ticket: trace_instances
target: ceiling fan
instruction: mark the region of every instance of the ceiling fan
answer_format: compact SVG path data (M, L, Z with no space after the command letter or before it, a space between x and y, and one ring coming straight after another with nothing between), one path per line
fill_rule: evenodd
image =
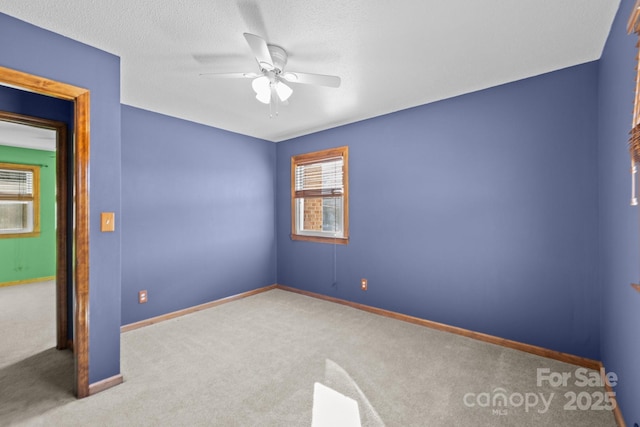
M293 91L285 82L297 84L303 84L316 85L336 88L340 86L341 78L336 76L290 71L285 71L288 57L287 53L282 47L268 43L262 38L254 34L244 33L245 38L251 49L259 66L259 72L219 73L203 73L199 76L211 78L244 78L253 79L252 87L256 94L256 100L271 106L275 104L276 116L278 103L286 103Z

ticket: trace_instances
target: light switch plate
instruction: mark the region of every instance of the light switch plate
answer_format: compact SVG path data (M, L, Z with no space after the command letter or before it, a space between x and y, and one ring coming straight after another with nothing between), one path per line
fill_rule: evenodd
M111 232L115 231L115 213L113 212L102 212L101 215L101 232Z

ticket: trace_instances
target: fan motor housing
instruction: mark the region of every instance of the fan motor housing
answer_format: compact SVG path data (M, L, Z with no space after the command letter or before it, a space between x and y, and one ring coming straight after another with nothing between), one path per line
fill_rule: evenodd
M288 57L286 51L282 47L275 45L268 44L268 49L271 55L273 62L274 69L280 72L282 72L287 63L287 59Z

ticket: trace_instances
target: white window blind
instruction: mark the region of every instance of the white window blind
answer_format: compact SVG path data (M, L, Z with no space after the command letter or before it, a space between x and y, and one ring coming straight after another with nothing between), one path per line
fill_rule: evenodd
M15 165L4 163L0 165L0 237L31 236L39 234L39 209L38 200L39 178L39 168L26 165Z
M343 157L337 157L322 160L318 162L305 164L297 165L295 169L295 198L314 197L338 197L344 194L343 167L344 162Z
M33 172L29 171L15 170L0 169L0 195L9 196L13 196L19 198L22 196L28 197L32 197L34 193L33 186Z

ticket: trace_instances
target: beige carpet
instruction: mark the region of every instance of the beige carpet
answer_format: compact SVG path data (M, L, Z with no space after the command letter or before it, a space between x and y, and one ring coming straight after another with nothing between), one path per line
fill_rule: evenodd
M314 383L319 382L357 401L363 425L412 426L616 426L611 411L586 408L586 394L591 399L605 391L599 387L580 387L575 384L577 367L462 337L386 318L347 307L279 290L261 294L127 333L122 335L122 369L126 383L84 400L75 400L69 396L70 384L64 383L64 365L59 376L29 369L33 363L41 367L42 361L28 359L0 369L0 424L58 426L179 425L254 426L311 426ZM549 373L569 373L572 377L566 386L553 387L546 381L537 385L537 368L549 369ZM19 386L47 392L46 404L42 404L42 392L36 396L12 386L22 376L29 377ZM571 410L571 392L583 397L578 408ZM51 356L39 353L35 359Z
M55 287L55 281L42 282L12 286L0 287L0 336L2 343L0 350L0 368L7 365L56 346Z

